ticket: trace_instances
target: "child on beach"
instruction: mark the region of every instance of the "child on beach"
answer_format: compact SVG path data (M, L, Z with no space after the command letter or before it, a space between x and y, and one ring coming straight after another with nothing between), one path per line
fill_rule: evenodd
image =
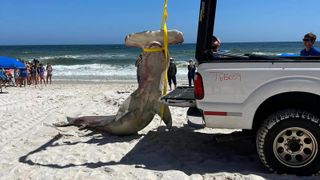
M309 33L305 35L303 39L304 44L305 48L305 49L300 52L301 56L320 56L320 52L314 48L314 45L316 41L317 37L316 35L312 33Z

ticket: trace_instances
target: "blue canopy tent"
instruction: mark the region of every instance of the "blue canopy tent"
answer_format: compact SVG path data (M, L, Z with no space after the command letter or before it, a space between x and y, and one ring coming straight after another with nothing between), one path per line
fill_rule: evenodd
M21 62L16 59L7 57L1 57L0 55L0 69L4 68L5 69L24 69L26 68L25 64Z
M3 72L2 69L24 69L26 68L25 64L21 62L16 59L7 57L1 57L0 55L0 93L4 93L2 91L2 87L5 86L6 77Z

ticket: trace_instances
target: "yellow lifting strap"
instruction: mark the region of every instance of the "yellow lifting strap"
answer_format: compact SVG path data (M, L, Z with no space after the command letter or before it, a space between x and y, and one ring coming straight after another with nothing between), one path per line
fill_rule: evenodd
M165 57L165 72L163 82L163 86L162 95L166 95L167 93L167 83L168 79L167 75L168 67L169 54L168 45L168 31L167 27L166 22L168 18L167 5L168 0L164 0L163 14L162 17L161 26L160 28L163 33L163 47L161 48L144 48L143 51L146 52L159 52L164 51ZM163 119L165 111L163 104L160 108L160 115L161 119Z
M146 52L152 53L155 52L160 52L164 51L164 48L144 48L143 51Z
M161 29L163 32L163 47L165 55L165 72L163 84L163 90L162 94L165 95L167 94L167 82L168 76L167 78L168 64L169 57L168 42L168 31L167 27L166 22L168 18L167 5L167 0L164 0L163 17L162 15Z

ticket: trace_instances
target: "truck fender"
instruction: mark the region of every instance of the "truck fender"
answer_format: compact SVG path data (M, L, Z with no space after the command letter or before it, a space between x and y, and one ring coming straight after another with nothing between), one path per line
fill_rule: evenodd
M254 90L248 97L245 101L244 104L244 118L247 119L251 119L251 127L252 127L255 114L262 103L266 101L268 99L276 95L289 92L302 92L309 93L317 95L320 95L320 79L315 78L306 76L302 77L291 76L289 77L284 77L271 80L263 84Z

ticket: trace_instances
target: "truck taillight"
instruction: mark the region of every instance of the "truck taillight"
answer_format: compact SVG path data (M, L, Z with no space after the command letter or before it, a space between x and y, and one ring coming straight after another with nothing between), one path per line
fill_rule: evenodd
M202 100L204 97L204 93L203 80L201 75L199 75L201 74L197 72L195 76L194 86L194 90L195 98L198 100Z

